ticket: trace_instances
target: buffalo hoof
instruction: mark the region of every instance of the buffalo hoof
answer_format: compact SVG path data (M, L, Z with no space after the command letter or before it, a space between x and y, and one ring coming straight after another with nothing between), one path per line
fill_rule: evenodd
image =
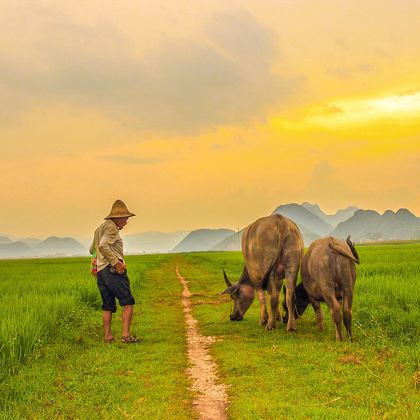
M268 322L266 326L266 330L269 330L270 331L275 329L276 327L276 325L274 323L270 322Z
M295 332L297 331L296 326L292 325L288 326L290 325L287 326L287 331L290 332Z
M263 326L267 324L268 320L269 319L264 318L259 320L261 321L259 322L260 326Z

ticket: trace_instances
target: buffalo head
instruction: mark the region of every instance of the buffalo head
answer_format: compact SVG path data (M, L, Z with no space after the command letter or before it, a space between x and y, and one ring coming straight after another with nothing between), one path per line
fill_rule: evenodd
M308 295L302 283L301 283L296 286L295 292L294 305L294 314L296 320L303 314L307 307L310 302ZM286 323L288 322L288 311L286 303L286 289L283 285L283 293L284 297L283 302L283 307L285 314L283 317L283 322Z
M224 270L223 271L224 279L226 283L227 287L221 294L229 294L231 298L234 302L234 307L232 312L230 315L230 321L241 321L244 315L251 305L253 301L255 293L255 290L253 286L249 284L239 282L234 284L230 282Z

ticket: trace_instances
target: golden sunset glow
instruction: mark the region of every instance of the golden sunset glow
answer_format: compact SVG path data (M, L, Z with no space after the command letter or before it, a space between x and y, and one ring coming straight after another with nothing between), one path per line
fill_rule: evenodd
M420 113L420 92L413 95L394 96L375 98L370 98L358 100L338 101L324 110L325 115L316 115L308 118L308 122L329 127L343 127L348 128L355 125L367 125L385 120L398 121L409 124L411 120L417 123Z
M417 130L420 126L420 91L408 94L384 96L372 98L342 99L338 99L326 105L310 107L306 111L304 116L296 120L284 120L281 118L272 118L272 124L281 128L302 131L310 129L322 128L333 129L341 129L348 130L353 128L362 126L367 128L386 123L388 121L394 124L396 129L400 124L409 125L415 125Z
M417 1L397 2L274 1L150 2L88 3L76 1L51 2L45 0L30 5L4 1L0 7L0 138L2 150L0 233L21 236L75 235L88 236L118 197L139 217L131 220L126 233L150 230L168 231L206 227L240 228L284 203L308 201L318 203L327 213L351 205L381 211L405 207L420 215L420 29L418 23L420 5Z

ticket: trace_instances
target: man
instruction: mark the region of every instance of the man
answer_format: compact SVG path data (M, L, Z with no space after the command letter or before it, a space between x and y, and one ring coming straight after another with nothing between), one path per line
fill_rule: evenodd
M124 343L134 343L138 340L130 334L130 329L133 313L133 307L135 300L131 292L129 280L123 255L123 242L119 233L127 223L129 217L136 216L132 214L121 200L116 200L113 205L110 214L105 218L105 222L98 227L95 232L92 244L89 250L92 255L96 249L97 267L97 282L102 301L104 338L105 342L110 343L115 341L111 330L112 314L116 312L116 297L123 308L122 317L122 334L121 341Z

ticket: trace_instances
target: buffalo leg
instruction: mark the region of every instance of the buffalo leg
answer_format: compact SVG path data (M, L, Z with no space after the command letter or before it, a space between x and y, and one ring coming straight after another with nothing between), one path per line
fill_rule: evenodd
M266 306L266 298L264 290L260 289L257 289L257 293L260 304L260 325L264 325L267 324L268 318L268 314Z
M277 277L276 280L277 300L275 303L276 306L274 316L276 321L282 321L283 319L280 312L280 303L281 291L283 280L282 278Z
M270 274L268 285L267 289L270 300L270 309L268 321L266 327L269 330L276 328L276 322L280 316L279 311L279 301L281 280L278 274L273 270Z
M350 339L352 342L352 307L353 293L350 291L345 290L343 294L343 313L344 323L347 333L347 335Z
M276 316L275 314L276 321L282 321L283 318L282 318L279 307L278 305L276 312ZM280 295L280 292L279 293Z
M294 306L294 297L297 278L297 270L289 270L291 271L286 271L285 275L286 281L286 305L288 310L288 314L287 331L296 331L296 324Z
M336 333L336 340L342 341L342 331L341 327L342 321L342 317L340 304L336 298L334 289L323 290L323 295L324 299L328 306L330 310L331 315L335 325Z
M315 312L316 321L319 332L324 330L324 326L323 319L324 319L323 314L321 308L320 302L310 297L310 301L312 305Z

